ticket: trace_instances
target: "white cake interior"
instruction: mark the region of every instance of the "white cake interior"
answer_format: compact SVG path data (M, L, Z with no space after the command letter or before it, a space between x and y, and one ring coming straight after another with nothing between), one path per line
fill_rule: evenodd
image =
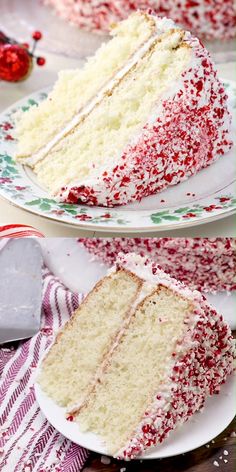
M27 112L23 113L21 120L17 124L18 145L17 158L29 156L38 150L44 145L64 126L70 121L73 117L119 69L131 56L153 33L155 29L155 24L151 18L145 20L145 15L135 13L128 19L116 25L111 33L115 36L110 41L100 47L94 56L88 59L84 67L74 70L65 70L60 72L58 80L48 98L37 107L33 107Z
M43 363L39 379L42 389L60 405L65 406L79 404L88 392L95 375L97 368L101 363L110 344L120 326L129 314L130 305L139 292L140 281L135 275L121 270L103 279L93 290L75 313L72 319L58 336L57 340L50 350Z

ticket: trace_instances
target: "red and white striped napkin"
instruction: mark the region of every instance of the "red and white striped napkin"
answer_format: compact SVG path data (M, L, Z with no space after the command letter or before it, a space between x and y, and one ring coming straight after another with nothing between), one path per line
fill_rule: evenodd
M17 224L10 224L12 225L8 225L0 226L0 238L11 238L40 237L44 237L44 236L41 232L34 228L35 227L25 225Z
M82 296L71 292L45 268L43 278L43 302L41 331L28 341L22 342L16 351L0 349L0 472L80 472L89 454L87 450L73 443L64 437L51 426L42 413L35 399L34 386L37 366L45 351L52 339L52 334L57 331L60 326L64 324L82 300Z

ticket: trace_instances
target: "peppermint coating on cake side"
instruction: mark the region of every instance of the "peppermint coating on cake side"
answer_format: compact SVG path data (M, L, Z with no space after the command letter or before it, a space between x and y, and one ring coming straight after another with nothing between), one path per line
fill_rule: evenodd
M161 268L172 276L194 289L204 292L210 292L231 291L236 290L236 245L235 238L181 238L80 238L78 241L98 260L110 265L114 263L119 252L124 253L134 252L137 254L146 256L158 264Z
M92 31L108 31L111 24L125 18L135 9L146 9L151 8L154 12L160 16L167 16L171 18L178 24L192 31L199 36L209 39L229 39L235 36L236 30L236 12L234 0L193 0L195 1L184 0L109 0L105 3L101 0L90 0L85 2L80 0L75 1L71 0L44 0L45 4L52 5L60 16L79 27Z

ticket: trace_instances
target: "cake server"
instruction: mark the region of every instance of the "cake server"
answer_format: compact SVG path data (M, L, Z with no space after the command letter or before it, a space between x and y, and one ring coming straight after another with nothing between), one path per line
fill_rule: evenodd
M40 245L35 239L10 239L0 251L0 344L32 337L40 329L40 323L42 299L42 257Z

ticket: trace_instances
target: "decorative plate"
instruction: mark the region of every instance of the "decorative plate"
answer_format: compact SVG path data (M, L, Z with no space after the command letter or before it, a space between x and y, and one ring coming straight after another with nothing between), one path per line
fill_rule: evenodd
M134 203L121 207L110 209L82 205L58 203L52 198L40 187L34 174L30 169L15 162L13 157L16 145L14 137L14 123L13 116L17 110L26 111L29 107L42 101L48 93L48 89L33 94L18 102L0 115L0 195L11 203L28 211L55 221L93 231L120 232L134 232L161 231L169 229L176 229L205 223L231 215L236 211L236 185L235 146L230 152L208 168L201 171L193 177L156 195L144 198L140 203ZM229 97L229 105L233 113L233 123L232 130L235 134L236 126L236 81L223 80Z
M221 433L230 423L233 419L236 413L235 394L235 375L232 374L222 387L219 395L214 395L207 400L204 408L201 413L195 413L190 420L181 426L178 430L171 433L169 437L161 444L142 455L138 459L160 459L186 453L204 445L208 443ZM62 434L73 442L93 451L103 454L107 454L105 447L100 438L96 434L80 432L79 423L67 421L65 417L65 409L57 405L41 390L40 386L36 382L35 387L36 398L43 413L50 423Z

